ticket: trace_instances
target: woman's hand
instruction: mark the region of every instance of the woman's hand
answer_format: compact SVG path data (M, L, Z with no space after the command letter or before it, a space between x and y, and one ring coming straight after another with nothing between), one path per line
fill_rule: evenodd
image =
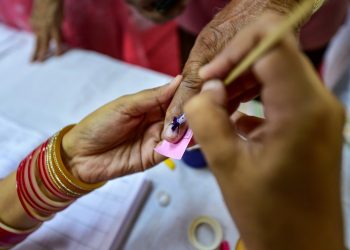
M235 37L236 33L246 25L253 21L265 11L271 11L275 13L284 14L289 12L298 1L296 0L247 0L242 0L238 1L230 1L225 8L218 13L215 17L201 32L198 36L195 44L190 54L182 73L184 77L182 82L173 99L167 111L165 122L165 127L163 133L163 137L170 142L175 142L181 139L186 130L185 126L173 133L170 124L174 116L177 116L183 112L182 107L191 97L199 92L202 86L203 81L198 74L199 69L213 59L223 48L227 44Z
M202 93L191 99L185 107L185 113L196 140L200 145L218 181L231 214L240 232L247 249L252 250L310 249L327 250L345 250L340 190L340 173L344 118L344 111L341 105L336 99L323 85L309 61L299 52L294 36L290 33L286 38L258 60L252 68L252 72L261 85L261 95L265 111L266 120L235 113L231 118L226 109L226 94L223 84L218 81L210 81L204 85ZM212 77L226 73L244 57L264 37L274 30L278 23L275 16L265 16L256 23L241 31L223 52L201 71L201 76Z
M94 112L85 118L64 136L62 146L65 155L64 160L67 166L76 177L88 183L94 183L145 170L155 165L165 159L165 158L154 151L154 147L161 141L161 134L165 112L181 80L179 75L169 84L156 88L142 91L136 94L124 96L109 103Z
M31 19L31 24L34 32L36 36L36 41L35 50L32 57L32 61L38 61L42 62L46 59L49 53L49 49L51 40L55 41L56 48L55 53L57 56L63 53L62 47L61 34L60 30L63 19L63 8L64 0L35 0L34 2Z

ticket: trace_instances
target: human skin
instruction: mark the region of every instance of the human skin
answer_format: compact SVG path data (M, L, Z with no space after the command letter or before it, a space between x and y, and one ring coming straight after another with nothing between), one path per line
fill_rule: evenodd
M163 133L163 138L171 142L176 142L181 139L187 127L183 125L180 130L172 131L170 124L174 117L183 113L183 106L191 97L199 92L203 82L198 73L199 68L212 60L214 56L218 54L227 43L229 43L242 28L253 21L264 12L269 11L280 14L288 13L298 1L296 0L288 0L284 1L276 0L232 0L226 5L200 33L197 38L195 44L183 69L183 80L172 101L167 111Z
M63 53L62 45L61 30L61 26L63 19L63 8L64 0L34 0L32 13L30 22L33 30L36 36L36 43L34 52L32 56L32 61L38 61L42 62L47 58L51 40L55 42L56 47L55 49L55 53L57 56Z
M41 62L46 60L49 55L49 49L51 41L54 41L55 45L55 55L60 55L63 53L61 27L63 21L64 11L64 0L34 0L33 8L31 16L31 24L36 37L36 42L35 49L32 56L32 61L37 61ZM212 23L214 24L221 23L231 10L236 9L235 13L226 21L230 22L230 19L235 18L235 22L234 26L238 28L243 24L249 21L254 15L258 15L261 11L259 6L272 5L272 0L257 0L259 1L247 0L243 1L234 0L226 7L226 11L214 18L217 22ZM166 11L155 11L156 5L154 0L127 0L125 1L133 6L142 14L152 20L158 22L164 22L173 18L180 14L184 9L189 1L187 0L176 1L176 3L173 7ZM251 10L245 11L241 14L237 15L243 6L249 6L253 3L255 7ZM287 5L277 6L276 2L276 8L279 11L285 12L287 8ZM205 28L202 36L206 36L210 32L210 28L206 30ZM294 2L298 0L288 0L286 1ZM189 65L188 69L183 72L189 72ZM193 56L193 60L197 59ZM208 39L211 39L209 35ZM237 17L232 17L236 15Z
M261 96L266 118L265 120L235 112L231 117L227 110L227 94L223 85L219 80L208 81L204 86L201 93L190 100L185 106L184 110L190 127L193 131L195 139L200 145L221 189L226 203L239 231L247 250L290 250L294 249L307 250L317 249L328 250L345 250L340 190L340 174L342 143L342 133L345 119L343 106L323 85L310 63L298 49L296 40L291 33L254 64L251 71L261 88ZM277 15L269 14L261 18L254 24L247 27L210 63L200 70L200 76L206 80L224 75L235 65L253 48L254 44L273 31L280 19ZM247 37L253 38L248 42Z
M145 90L136 94L124 96L109 103L87 116L65 135L62 142L62 156L66 167L75 177L86 183L95 183L112 179L137 172L143 171L155 165L166 158L152 150L161 140L161 134L165 112L181 80L180 75L169 84L157 88ZM18 198L16 188L16 171L0 181L1 194L0 199L0 221L17 229L27 229L35 227L38 223L26 214ZM46 194L50 193L38 180L40 186Z

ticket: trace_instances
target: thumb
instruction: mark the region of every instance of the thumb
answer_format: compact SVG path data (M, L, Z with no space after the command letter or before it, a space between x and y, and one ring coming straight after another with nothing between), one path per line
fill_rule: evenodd
M213 80L204 84L201 93L190 100L185 106L185 113L189 126L193 131L196 141L200 144L203 151L210 166L214 168L221 168L235 163L238 149L238 142L239 138L235 132L226 109L225 105L227 101L226 92L223 84L217 80Z

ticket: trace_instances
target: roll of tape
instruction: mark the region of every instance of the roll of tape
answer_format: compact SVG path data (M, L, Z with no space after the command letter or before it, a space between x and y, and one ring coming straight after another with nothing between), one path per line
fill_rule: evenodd
M223 239L223 231L221 226L219 222L212 218L207 216L200 216L191 222L191 223L188 230L188 236L189 240L193 247L194 247L198 250L214 250L218 248ZM210 226L214 233L214 241L209 245L204 245L200 243L196 236L196 232L199 226L204 224Z

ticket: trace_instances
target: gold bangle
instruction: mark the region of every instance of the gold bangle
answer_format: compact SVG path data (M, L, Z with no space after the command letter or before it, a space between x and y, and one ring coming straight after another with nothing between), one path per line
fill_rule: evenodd
M72 181L67 178L64 174L56 158L55 149L56 151L55 143L56 145L57 138L57 134L52 137L52 142L51 146L50 157L52 162L51 163L54 171L57 176L65 189L69 192L79 197L87 193L89 193L88 192L81 189L72 184Z
M57 160L57 164L62 174L71 184L80 189L89 192L100 187L106 183L107 182L100 182L92 184L83 182L71 174L68 170L63 163L61 155L61 147L63 136L67 133L74 127L74 125L70 125L61 130L57 135L55 142L55 148L54 146L55 151L55 155Z
M57 150L57 138L58 134L56 134L52 139L52 151L51 155L53 162L52 162L55 169L55 171L60 178L60 179L68 188L74 192L78 193L81 196L90 192L92 190L86 190L82 189L78 186L68 177L67 176L62 169L62 168L57 158L56 152Z
M46 159L46 163L49 174L49 175L57 188L63 193L70 197L74 199L78 198L82 195L79 193L75 192L67 187L62 181L57 174L57 170L56 172L55 170L52 158L52 150L53 138L51 138L48 144L46 153L45 155Z

